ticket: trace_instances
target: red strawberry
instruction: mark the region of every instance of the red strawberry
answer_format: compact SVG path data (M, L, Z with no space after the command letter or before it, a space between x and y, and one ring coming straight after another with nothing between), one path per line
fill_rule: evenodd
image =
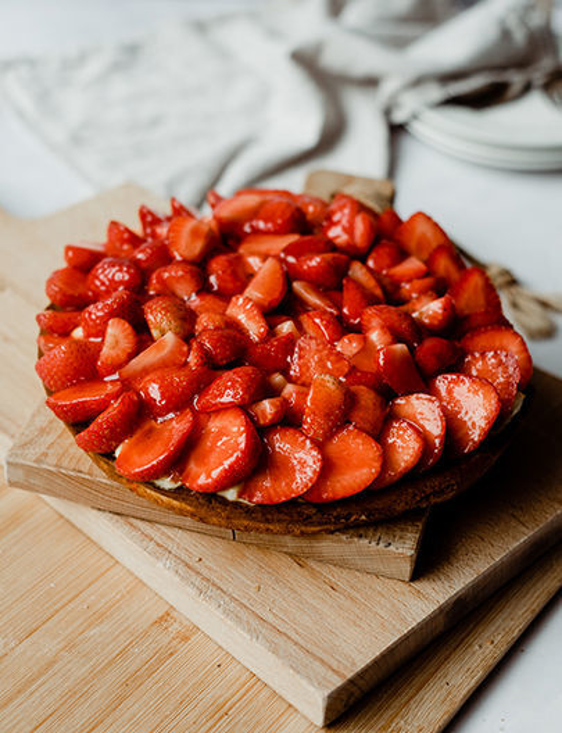
M385 240L381 240L371 251L366 262L367 266L375 272L382 273L395 266L405 258L405 254L401 248L394 242Z
M286 264L287 270L291 278L297 280L302 280L327 289L331 289L339 287L343 277L347 271L349 264L349 257L343 253L333 252L318 254L307 254L300 257L293 262L291 259L286 260Z
M189 366L179 366L159 369L148 374L139 385L139 392L151 415L157 419L181 410L189 404L192 398L214 378L216 373L205 366L201 366L193 368Z
M45 292L50 301L56 306L63 309L78 309L82 308L89 303L92 299L87 282L86 276L82 271L72 267L67 267L54 271L49 277L46 282Z
M241 366L225 372L214 379L198 396L196 402L196 407L199 412L209 412L231 407L248 405L264 397L266 389L266 383L263 371L251 366Z
M135 294L127 290L119 290L85 308L80 317L80 324L86 337L91 338L98 338L103 337L107 324L111 318L120 318L132 324L136 324L141 319L142 315L138 298Z
M196 218L195 213L190 209L183 204L176 198L172 196L170 202L171 214L172 218L181 217L189 217ZM209 195L217 192L211 192L210 190ZM213 208L212 204L209 202L211 208Z
M271 338L259 344L252 344L248 347L245 358L247 362L260 369L266 372L284 371L289 365L289 359L293 352L295 344L295 339L292 334L286 333Z
M187 359L189 348L186 343L172 332L168 332L135 357L121 370L119 375L121 379L132 381L137 380L158 369L166 367L177 367L183 365Z
M414 279L400 285L395 295L396 300L403 302L419 297L425 293L434 291L437 292L443 292L442 284L435 278L431 276Z
M264 257L273 256L278 256L283 251L294 241L300 239L300 235L295 233L290 234L251 234L243 238L238 248L238 252L246 257L249 256L260 256Z
M171 256L167 246L163 241L155 240L150 240L139 246L131 256L131 260L142 270L145 276L149 276L155 271L171 263Z
M203 287L204 279L202 272L197 266L184 262L175 262L155 270L150 276L147 288L149 293L154 295L159 294L172 294L183 299L189 299Z
M195 263L199 262L221 243L220 234L215 222L211 219L194 219L190 217L179 217L172 220L168 228L168 245L171 251L180 259Z
M205 415L197 416L201 426L186 457L182 478L183 483L191 490L201 492L215 492L230 488L247 478L255 467L261 453L261 441L250 419L240 407L232 407Z
M426 261L433 250L437 247L441 245L450 243L449 238L439 225L424 213L419 212L414 214L406 221L399 226L394 233L393 238L410 254L424 261Z
M400 225L402 224L402 221L394 209L388 207L379 217L377 223L377 232L380 237L391 239Z
M88 272L105 256L102 250L79 245L66 245L64 251L65 262L69 267L73 267L84 272Z
M459 278L451 288L449 293L453 300L457 314L460 318L479 311L493 311L501 315L502 309L500 299L496 290L488 276L481 268L471 267L462 272Z
M305 221L304 214L292 200L281 196L274 196L274 197L263 200L251 220L243 226L244 232L249 234L255 232L274 234L285 234L302 231Z
M287 404L283 397L272 397L256 402L247 408L248 413L258 427L262 428L277 424L281 422L285 415Z
M322 464L322 456L320 450L300 430L290 427L274 427L263 431L264 452L256 470L245 483L239 497L256 504L275 504L290 500L303 494L312 486L319 476Z
M353 280L363 287L370 297L370 303L384 303L385 297L383 290L372 272L367 267L357 260L352 260L349 267L348 276Z
M315 310L306 312L301 315L299 320L304 331L308 334L317 338L327 340L330 344L340 340L344 335L342 327L335 317L330 313L324 310Z
M129 479L137 481L149 481L166 476L182 450L194 425L194 417L190 409L186 408L177 415L157 423L149 418L144 419L137 429L123 444L115 462L117 472Z
M347 414L347 420L357 428L370 435L376 438L380 431L387 413L387 402L380 394L366 386L362 385L353 385L348 387L349 403Z
M295 296L307 306L314 310L324 310L336 316L339 314L339 310L330 298L315 286L302 280L296 280L292 282L292 290Z
M302 423L307 401L309 389L303 386L290 383L286 383L281 392L281 397L286 401L286 420L292 425L300 426Z
M196 316L195 326L194 330L196 335L206 330L210 330L230 328L233 326L233 322L227 317L221 313L209 312L202 312L201 314Z
M350 370L341 381L349 387L354 386L365 386L378 391L386 388L383 382L378 365L375 365L374 370L369 371L360 369L354 366Z
M232 328L216 329L203 331L197 335L197 343L204 347L204 352L211 365L216 366L221 366L239 358L243 355L246 347L246 340L243 334L236 329Z
M366 488L374 481L379 474L382 466L382 450L379 444L366 433L349 424L340 430L322 445L322 469L316 482L302 498L312 502L329 502L341 499L358 493Z
M396 307L387 305L372 305L365 310L361 318L361 324L362 330L366 333L370 331L374 328L380 328L380 320L384 323L395 340L414 346L421 341L420 330L412 316Z
M417 365L424 377L431 377L451 367L460 357L461 351L455 342L438 337L428 337L415 349L415 360Z
M187 307L182 300L172 295L160 295L149 300L143 305L145 320L155 341L169 331L174 333L180 338L184 339L193 333L196 317L193 311Z
M400 310L401 310L412 315L422 308L435 300L439 297L434 291L429 291L399 306Z
M346 397L346 388L335 378L326 374L318 374L313 378L308 395L302 422L302 430L310 438L321 442L327 439L342 423L344 418Z
M312 227L319 227L322 223L329 205L324 200L317 197L306 194L302 194L295 197L296 202L305 215L307 223Z
M357 282L349 277L343 279L342 302L342 315L344 322L348 327L357 328L361 327L362 316L373 300L366 290Z
M387 276L397 283L409 282L416 279L423 278L427 272L427 268L425 264L416 257L411 256L386 271Z
M289 273L291 272L290 267L295 265L299 259L305 256L310 255L326 254L332 252L334 248L333 244L325 237L317 235L308 235L304 236L298 236L287 243L278 254L287 266Z
M433 333L441 333L447 331L451 326L455 318L455 307L452 299L447 293L444 297L438 298L423 306L412 314L415 321L429 331Z
M228 301L214 294L201 291L190 297L187 303L190 308L199 316L203 314L207 314L211 313L216 314L225 314L228 306Z
M366 336L362 334L348 333L344 335L334 344L336 349L341 353L349 360L351 360L365 348L367 341ZM318 334L317 338L322 338L324 337ZM309 331L310 335L316 335Z
M139 408L139 398L134 392L125 392L114 401L84 430L76 436L76 444L85 451L99 453L109 453L115 450L133 431L136 424Z
M278 259L274 257L269 257L252 279L244 291L244 296L248 298L258 305L262 312L267 312L277 307L284 297L287 290L287 285L284 271Z
M511 323L508 320L502 313L495 310L488 310L475 312L457 320L455 330L456 337L461 337L470 332L485 327L494 325L512 327Z
M96 379L97 375L91 347L87 342L73 339L69 339L45 354L35 363L36 371L47 389L52 391L57 392L79 382Z
M339 379L349 371L350 365L345 357L329 344L306 334L297 341L293 355L290 371L291 377L297 384L310 385L315 375L320 374L327 374Z
M456 373L438 375L429 385L430 392L439 400L444 413L447 425L447 439L456 454L466 454L476 449L488 434L500 412L500 400L494 387L488 382L478 378Z
M110 221L107 231L107 239L105 245L105 254L110 257L130 257L136 248L144 242L144 239L120 222Z
M257 343L263 342L269 336L269 327L259 307L252 300L242 294L241 296L235 296L231 299L226 311L227 316L235 320L238 324L249 337L252 342Z
M474 352L467 354L462 366L462 372L468 375L487 380L496 388L501 404L501 413L506 416L511 413L517 392L521 374L516 356L512 352L503 350L496 351Z
M219 254L212 258L207 264L207 276L210 289L226 297L231 297L240 293L244 290L247 284L247 278L243 256L238 253L233 253L229 254Z
M442 454L444 448L446 431L446 421L439 402L436 398L424 393L417 393L396 398L390 404L390 414L391 418L407 420L415 425L422 432L425 443L422 456L417 465L420 471L428 469L438 461Z
M249 194L241 194L230 198L221 200L214 206L213 215L219 226L221 232L240 236L247 232L245 226L253 218L263 201L261 195Z
M56 335L65 336L72 332L80 323L81 311L66 311L46 310L36 315L36 321L41 331Z
M533 366L531 356L524 340L515 330L505 326L491 326L472 331L464 336L460 344L467 352L505 350L511 352L517 359L521 375L519 383L519 389L524 390L532 375Z
M52 350L61 344L71 340L71 337L67 336L54 335L50 334L40 334L37 338L36 342L41 356Z
M407 420L392 418L386 421L379 438L383 453L383 461L382 470L370 488L374 490L380 489L396 482L415 467L419 462L424 451L425 443L422 431L414 424Z
M98 415L104 410L120 395L123 390L122 384L118 380L108 382L96 380L77 384L57 392L48 397L46 401L47 406L52 410L57 417L67 423L77 423L90 420Z
M115 373L124 367L136 354L138 345L136 332L128 322L119 318L113 318L108 322L104 337L103 344L97 363L97 369L100 376L105 377Z
M395 344L383 347L379 351L379 363L382 376L386 384L399 395L416 392L424 392L426 388L408 348L405 344Z
M455 284L460 278L466 267L461 257L453 245L449 243L440 245L433 250L429 256L427 262L427 266L429 271L432 275L440 278L446 282L449 287Z
M372 244L376 231L376 222L375 215L370 212L355 199L345 194L337 194L329 206L327 211L323 228L323 234L335 243L337 248L352 255L364 255Z
M87 283L89 288L95 293L98 298L103 298L115 291L122 290L135 291L141 287L143 278L140 268L133 262L126 259L111 257L106 257L97 264L89 273L87 277Z
M206 195L206 200L210 208L214 210L218 205L218 204L225 199L214 189L210 189Z
M167 230L170 222L170 218L155 212L145 205L144 204L139 207L138 214L144 236L147 239L161 239L166 236Z

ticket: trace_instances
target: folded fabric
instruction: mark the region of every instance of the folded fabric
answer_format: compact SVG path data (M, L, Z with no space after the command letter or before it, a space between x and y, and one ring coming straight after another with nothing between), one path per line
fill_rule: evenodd
M214 186L226 194L249 184L301 187L305 171L318 166L366 176L383 176L389 172L389 125L403 123L424 108L477 89L494 80L537 83L558 63L546 13L530 0L485 0L467 9L452 0L295 0L201 21L178 21L133 42L94 48L56 58L14 59L0 67L3 96L55 150L100 188L128 179L195 204L201 201L207 189Z

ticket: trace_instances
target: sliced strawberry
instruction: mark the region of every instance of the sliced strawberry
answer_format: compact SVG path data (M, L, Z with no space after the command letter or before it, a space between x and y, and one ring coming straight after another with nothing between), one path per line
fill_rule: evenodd
M145 205L144 204L139 207L138 214L143 234L146 239L161 239L166 236L167 231L170 221L170 217L157 213Z
M281 258L291 273L290 267L296 264L299 259L308 255L314 255L330 253L334 250L334 245L326 237L318 235L308 235L304 236L299 236L286 244L279 253Z
M399 306L400 310L413 315L422 308L435 300L439 297L434 291L429 291Z
M196 318L194 330L196 335L206 330L212 330L230 328L233 326L233 322L222 313L204 312L196 316Z
M385 303L385 296L383 290L372 272L358 260L352 260L349 267L348 274L349 277L363 287L370 297L370 303Z
M123 392L123 385L117 380L107 382L96 380L77 384L57 392L49 396L46 401L47 406L52 410L57 417L67 423L77 423L90 420L98 415L104 410Z
M327 340L330 344L340 340L344 335L342 327L334 315L324 310L316 310L306 312L301 315L299 320L304 331L308 334L317 338Z
M143 307L146 322L155 341L169 331L174 333L180 338L184 339L193 333L196 317L194 312L186 306L182 300L172 295L161 295L148 300Z
M215 222L211 219L194 219L190 217L177 217L169 224L167 236L169 248L177 258L195 263L199 262L221 243L220 234Z
M342 315L344 322L348 327L357 328L361 327L362 316L373 300L369 293L365 289L364 287L350 277L345 277L343 281L342 298Z
M286 403L286 420L292 425L300 426L302 423L306 406L309 389L303 386L290 383L286 383L282 390L281 395Z
M132 326L125 320L118 318L109 319L105 333L102 348L97 363L97 369L100 376L105 377L114 374L124 367L135 356L138 346L138 342L136 333Z
M437 247L444 244L449 244L450 240L446 234L437 223L424 213L420 212L414 214L406 221L399 226L394 233L393 238L410 254L424 261L426 261L433 250Z
M91 347L87 342L73 339L69 339L45 354L37 361L35 367L38 375L48 390L57 392L80 382L96 379L97 375Z
M453 300L458 317L463 317L479 311L493 311L501 315L502 308L499 296L493 284L487 275L481 268L471 267L462 272L459 278L451 288L449 293Z
M238 253L231 253L229 254L220 254L210 259L207 265L207 275L209 286L212 291L229 298L242 292L246 287L248 278L247 278L244 259L242 255Z
M51 334L40 334L37 338L36 342L41 356L52 350L61 344L71 340L71 337Z
M455 318L455 309L452 297L447 294L442 297L438 298L416 310L412 315L416 322L427 330L433 333L439 333L446 332L452 325Z
M129 479L139 481L148 481L160 478L167 474L178 457L183 448L194 425L193 413L188 407L175 416L159 422L146 417L132 435L123 443L115 462L117 472Z
M396 482L417 465L422 457L425 445L425 441L421 430L414 424L408 420L396 418L390 418L385 424L379 437L380 444L383 452L383 459L382 470L370 488L375 491Z
M179 217L189 217L196 218L194 211L193 211L182 203L176 198L172 196L170 199L170 204L171 214L172 218ZM209 191L209 197L214 193L218 197L220 196L215 192ZM213 206L209 201L209 205L213 208Z
M379 444L366 433L349 424L340 430L322 445L322 469L316 482L302 498L312 502L329 502L337 500L359 493L372 483L380 473L382 465L382 450Z
M287 286L286 277L282 266L278 259L274 257L269 257L260 269L255 275L244 291L244 296L248 298L258 305L262 312L267 312L277 307L284 297L287 290Z
M197 417L202 424L200 431L186 457L185 468L182 474L182 481L191 490L201 492L217 492L231 487L246 479L255 467L261 453L261 441L250 419L240 407L231 407L226 409L211 413L208 417L204 415Z
M206 200L210 208L213 210L224 200L224 197L219 194L215 189L210 189L206 195Z
M424 263L416 257L411 256L386 271L387 276L397 283L409 282L416 279L423 278L427 272L428 269Z
M60 336L65 336L71 333L80 323L81 311L66 311L46 310L36 315L36 321L41 331Z
M420 471L428 469L438 461L442 454L445 445L446 423L443 411L438 400L430 395L422 393L417 393L396 398L390 404L390 414L392 418L406 420L418 427L422 432L425 443L422 456L417 465Z
M274 372L267 375L267 381L270 388L275 395L280 395L283 390L288 384L288 382L284 375L280 372Z
M307 306L314 310L324 310L336 316L339 314L339 310L330 298L315 286L310 283L300 280L296 280L292 282L292 290L295 296Z
M248 363L268 373L272 372L283 371L289 367L289 360L293 352L295 344L295 336L291 333L285 334L277 335L259 344L251 344L247 349L245 358Z
M380 237L386 239L392 239L397 229L402 223L401 219L394 209L388 207L379 217L377 223L377 232Z
M242 194L229 198L223 199L214 205L213 215L219 226L221 232L241 236L247 232L245 226L250 221L257 212L263 201L261 195L251 194Z
M378 365L376 365L371 371L363 370L353 366L346 375L342 378L342 382L348 387L355 386L365 386L378 391L387 389L383 382Z
M375 313L371 312L364 321L367 326L368 324L368 329L365 333L366 339L366 347L370 348L371 352L376 349L395 343L397 340L384 321ZM361 366L357 364L361 368L366 368Z
M308 395L302 422L302 430L310 438L321 442L325 440L342 424L345 412L346 388L334 377L324 374L318 374L313 378Z
M225 372L214 379L198 396L196 402L196 407L199 412L209 412L231 407L248 405L264 397L266 389L266 382L263 372L255 367L249 366L241 366Z
M404 252L395 242L383 240L372 249L367 259L366 263L369 268L375 272L380 273L384 272L400 263L406 256Z
M56 306L65 309L78 309L82 308L89 303L92 299L87 282L86 275L82 271L72 267L66 267L55 271L50 275L46 282L45 292L50 301Z
M230 317L235 320L238 324L254 343L261 343L269 336L269 328L261 310L252 300L245 296L241 295L232 297L225 313Z
M322 464L322 453L300 430L290 427L275 427L264 430L263 437L264 449L261 460L256 470L244 484L240 497L255 504L275 504L290 500L303 494L312 486L319 476Z
M487 381L474 377L456 373L440 375L430 382L429 387L430 392L439 400L444 413L447 425L447 439L455 453L460 454L468 453L476 449L488 434L500 412L500 400L494 387Z
M130 257L136 248L144 242L144 239L120 222L114 221L110 221L107 231L107 238L105 246L105 252L108 257Z
M432 275L440 278L446 282L449 287L455 284L460 278L466 267L460 255L452 244L441 244L433 250L429 256L427 262L427 266L429 271Z
M293 355L290 371L291 377L297 384L310 385L315 375L320 374L327 374L337 378L343 377L349 370L350 365L346 358L332 346L324 341L305 335L297 341Z
M114 401L84 430L77 435L75 439L78 446L85 451L99 453L109 453L114 451L133 431L136 425L139 408L139 398L134 392L125 392Z
M89 273L87 277L87 283L92 292L94 292L99 299L107 296L113 292L120 290L136 291L141 287L143 279L141 269L133 262L126 259L111 257L106 257L97 264Z
M510 351L499 350L495 351L473 352L467 355L462 366L462 372L468 375L487 380L496 388L501 404L501 413L506 416L511 413L517 392L521 374L516 356Z
M149 276L155 271L171 263L172 259L168 247L163 241L155 240L150 240L141 245L135 250L130 259L142 270L145 276Z
M245 256L260 256L264 257L280 255L292 242L300 238L299 234L294 233L290 234L251 234L243 238L238 248L238 252Z
M457 320L455 328L455 333L457 337L461 337L470 332L488 326L506 326L512 329L512 325L503 314L494 310L488 310L475 312Z
M351 360L364 349L367 341L366 336L362 334L348 333L344 335L334 344L336 349L341 353L349 360ZM318 334L317 338L322 338L322 336ZM314 333L310 332L310 335L315 335Z
M521 374L519 385L520 390L525 389L532 375L533 368L532 359L526 344L522 337L514 330L505 326L490 326L473 331L464 336L461 342L462 346L467 352L505 350L511 352L517 359Z
M70 267L73 267L84 272L89 272L105 255L103 250L81 245L66 245L64 249L64 256L66 264Z
M295 197L296 202L305 215L307 223L314 228L321 226L327 211L328 205L323 199L306 194L300 194Z
M164 367L178 367L185 363L189 350L187 344L172 332L168 332L131 360L120 372L120 378L128 381L139 380L151 372Z
M286 264L287 270L291 278L295 280L302 280L322 288L331 289L339 287L343 277L348 270L350 258L343 253L333 252L318 254L307 254L300 257L293 262L292 259L287 259Z
M211 313L224 315L227 309L228 301L214 294L201 291L189 298L187 304L198 316Z
M277 424L281 422L285 415L287 404L283 397L271 397L254 403L247 408L248 413L258 427L262 428Z
M345 194L336 194L327 211L323 227L323 234L335 243L338 249L352 255L364 255L369 249L374 239L377 227L375 215L370 212L355 199Z
M207 358L211 365L216 366L221 366L226 364L241 357L246 349L246 340L242 333L236 329L232 328L226 328L224 329L213 329L200 332L197 336L197 343L203 346Z
M439 337L428 337L415 349L415 360L417 365L424 377L428 378L446 370L458 361L461 355L461 351L455 342Z
M186 262L175 262L155 270L150 276L147 289L150 294L172 294L183 299L189 299L203 287L204 281L203 273L197 266Z
M426 387L407 346L404 344L393 344L379 349L379 362L381 373L386 384L399 395L417 392L425 391Z
M426 277L418 278L405 283L402 283L394 295L395 299L401 302L406 302L412 299L417 298L426 293L434 291L441 293L443 292L443 283L440 283L434 276L428 276Z
M388 409L386 400L377 392L364 385L353 385L348 387L348 399L347 420L357 428L370 435L376 438L381 429L387 413Z
M94 303L83 310L80 319L80 324L86 338L98 338L103 337L108 321L113 318L120 318L132 324L137 324L142 317L138 296L127 290L118 290L105 298Z
M294 201L284 196L279 196L275 195L262 201L251 220L243 226L245 233L251 233L256 232L272 234L285 234L302 231L306 220L303 213L299 208Z
M148 374L141 382L138 390L151 415L157 419L181 410L189 404L192 398L212 381L216 373L205 366L193 367L188 366L159 369Z
M367 333L374 328L379 328L381 319L394 338L398 341L414 346L421 341L419 328L412 316L396 307L387 305L373 305L365 310L361 318L361 325L363 332Z
M194 339L192 339L188 358L185 364L193 369L201 367L209 367L211 362L209 350L205 346Z

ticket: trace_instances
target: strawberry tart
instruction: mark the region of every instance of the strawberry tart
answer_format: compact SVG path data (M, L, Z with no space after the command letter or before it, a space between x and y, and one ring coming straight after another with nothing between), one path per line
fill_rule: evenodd
M298 534L337 529L389 517L450 498L478 479L494 462L509 437L512 420L533 372L527 344L504 316L498 294L483 269L467 266L443 229L423 212L404 220L391 207L380 214L342 192L329 201L283 190L245 189L226 199L214 191L208 193L209 215L201 216L172 198L170 215L140 207L140 233L111 220L104 244L68 244L64 250L65 265L46 279L49 308L37 315L39 358L35 368L48 393L47 406L72 429L76 442L108 475L146 498L201 521L241 530Z

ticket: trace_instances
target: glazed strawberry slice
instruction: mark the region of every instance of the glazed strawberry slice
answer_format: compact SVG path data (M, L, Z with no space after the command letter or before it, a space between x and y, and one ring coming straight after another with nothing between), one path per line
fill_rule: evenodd
M230 370L216 377L198 396L196 402L196 407L199 412L210 412L236 406L245 406L260 399L265 395L266 387L266 381L262 371L252 366L242 366Z
M360 328L363 315L367 308L372 304L373 300L364 287L350 277L345 277L343 281L342 296L342 315L344 323L349 327L354 328Z
M281 258L287 267L289 273L291 273L291 267L295 265L302 257L309 255L314 255L330 253L334 250L334 246L326 237L318 235L307 235L305 236L299 236L291 241L283 247L279 254Z
M95 249L91 247L87 247L82 245L66 245L64 249L64 256L66 264L70 267L73 267L84 272L89 272L105 255L101 249Z
M263 433L264 448L262 458L253 474L245 481L240 497L254 504L275 504L287 501L302 495L312 486L319 476L322 465L322 454L312 441L296 428L280 426L267 429Z
M332 346L324 341L305 335L297 341L293 355L290 371L291 379L299 384L310 385L317 374L327 374L337 378L343 377L349 370L350 365L346 358Z
M230 317L235 320L241 328L249 337L252 342L257 343L263 342L269 336L269 327L258 305L244 295L232 297L225 313Z
M287 404L283 397L278 397L270 397L254 403L247 408L247 412L258 427L263 428L271 426L279 423L284 419Z
M243 238L238 248L238 253L246 257L253 256L267 257L280 255L291 243L300 238L300 235L296 233L290 234L251 234Z
M334 198L327 210L323 227L323 234L337 245L338 249L352 255L364 255L370 248L375 236L377 226L375 216L370 212L355 199L345 194L338 193Z
M138 391L151 416L159 418L181 410L189 404L194 396L209 384L217 374L205 366L192 367L187 365L181 367L171 367L159 369L147 375L140 383Z
M455 318L455 309L452 297L447 294L442 297L434 300L424 305L420 308L413 312L412 316L417 323L431 333L441 333L447 331L452 325Z
M157 422L149 418L144 419L132 435L122 445L115 462L117 472L129 479L137 481L148 481L160 478L167 474L183 449L194 425L194 418L191 410L186 408L176 416Z
M228 306L228 301L220 296L210 293L201 291L190 297L187 303L188 305L198 316L206 313L225 314Z
M172 294L178 297L186 300L191 298L203 287L204 281L203 274L198 266L185 262L175 262L159 268L154 271L150 276L147 288L148 292L153 295L162 294Z
M460 255L452 244L441 244L432 251L427 260L427 266L429 271L433 276L438 277L445 281L449 287L455 284L460 278L466 267Z
M450 244L449 238L439 225L428 216L422 212L417 212L399 226L394 232L393 239L410 254L425 262L435 248L444 244Z
M217 492L232 487L247 478L255 467L261 452L261 441L250 419L240 407L232 407L205 415L201 415L197 418L200 423L196 437L186 455L185 468L182 473L182 481L191 490L201 492Z
M172 332L168 332L131 360L119 373L121 379L132 381L145 377L148 373L164 367L177 367L184 364L188 356L189 346Z
M238 253L231 253L229 254L219 254L209 260L206 267L209 286L212 291L229 298L235 295L242 293L246 287L248 278L246 273L244 257Z
M275 336L259 344L252 344L247 348L245 359L248 363L268 373L282 371L288 368L289 364L289 360L293 352L295 344L295 338L292 332Z
M170 221L170 217L158 213L143 204L139 207L138 214L143 234L146 239L161 239L165 237L167 232Z
M35 364L36 371L47 389L56 393L79 382L92 380L97 378L95 363L92 349L87 342L70 338L43 355Z
M350 361L365 348L367 341L366 336L362 334L350 333L346 333L334 344L336 349L346 357ZM311 333L310 335L315 335Z
M107 382L99 380L95 380L74 385L49 396L46 401L47 406L52 410L57 417L67 423L77 423L90 420L98 415L104 410L120 395L123 390L122 384L118 381Z
M335 252L329 252L318 254L307 254L300 257L293 262L291 258L286 260L287 271L292 279L305 281L322 288L331 289L338 288L349 266L350 259L346 254Z
M414 424L407 420L396 418L390 418L385 424L379 437L380 444L382 448L383 456L382 470L371 486L371 490L378 490L398 481L418 464L424 451L425 443L422 431Z
M65 336L71 333L80 323L81 311L68 311L46 310L36 315L36 321L41 331L51 334L61 336Z
M58 346L72 339L71 337L45 333L38 336L36 341L40 355L46 354Z
M125 320L118 318L113 318L108 322L104 337L102 348L97 363L97 369L100 376L105 377L114 374L124 367L134 357L137 352L138 342L136 333L132 326Z
M233 328L226 328L222 329L217 329L205 330L198 334L196 343L200 344L203 348L207 359L210 364L214 366L222 366L242 356L246 348L247 340L241 332Z
M242 194L229 198L220 200L214 207L213 215L222 233L241 236L247 232L245 226L254 216L257 212L263 201L262 195L251 194Z
M389 405L390 414L391 418L406 420L415 425L423 433L424 443L423 453L416 467L421 471L428 469L440 459L444 449L446 432L446 421L439 402L435 397L422 393L417 393L396 398Z
M428 276L419 278L401 284L394 296L395 299L402 302L406 302L412 299L417 298L426 293L435 291L436 292L443 293L443 285L434 276Z
M455 342L439 337L428 337L415 349L415 360L418 367L423 376L427 378L434 376L443 371L447 370L457 362L462 354L461 350Z
M77 435L75 439L78 446L85 451L97 453L109 453L114 451L133 431L136 425L139 409L139 399L135 392L130 391L122 394L114 401L84 430Z
M321 503L335 501L358 493L368 487L380 473L382 466L382 450L379 444L366 433L349 424L340 430L322 445L322 469L316 482L303 496L304 500Z
M304 386L291 383L286 383L281 390L281 397L286 401L286 420L292 425L301 427L308 398L309 388Z
M187 217L196 218L195 212L193 211L182 203L176 198L172 196L170 199L170 204L171 214L172 218L181 217ZM211 208L213 208L212 204L210 203ZM210 191L209 194L214 193ZM216 192L214 192L217 196Z
M366 263L369 268L375 272L382 273L393 267L405 259L406 256L403 250L394 242L386 240L382 240L372 249L367 259Z
M335 343L344 337L344 333L341 325L334 315L324 310L315 310L306 312L301 315L299 320L304 332L316 338L325 340L330 343Z
M470 332L489 326L504 326L512 328L512 325L504 315L496 310L489 310L487 311L479 311L468 315L464 317L457 319L455 326L455 335L460 338Z
M508 416L512 411L521 376L520 370L516 356L511 352L503 350L495 351L473 352L467 355L462 365L462 372L468 375L487 380L496 388L501 404L501 413Z
M420 342L420 331L418 326L412 316L396 307L387 305L372 305L363 312L361 319L361 327L364 333L366 333L379 325L381 319L392 335L397 340L413 347Z
M233 322L222 313L204 312L196 316L194 331L196 335L197 335L204 331L209 330L227 329L233 327Z
M306 306L314 310L324 310L335 316L339 316L339 309L330 298L326 294L313 284L300 280L296 280L291 283L293 294Z
M384 239L392 239L397 229L402 223L401 219L394 209L388 207L379 217L377 223L377 232L380 237Z
M87 277L87 284L91 291L99 298L105 297L118 290L124 290L135 291L141 288L143 279L141 270L133 261L125 259L113 257L106 257L97 264L89 273Z
M318 374L313 378L308 395L302 422L302 429L305 434L312 439L321 442L325 440L342 424L345 412L346 394L346 388L335 377L325 374Z
M243 225L243 232L248 233L257 232L273 234L285 234L302 231L306 221L303 213L292 199L285 196L274 195L270 198L263 200L251 219Z
M487 436L500 412L501 403L496 390L489 382L479 378L457 373L441 374L429 383L429 392L439 400L445 416L447 427L447 440L456 454L466 454L476 449Z
M65 309L81 309L93 300L87 282L87 276L80 270L73 267L66 267L55 271L50 275L46 282L45 291L47 296L51 303L60 308Z
M379 363L382 376L386 384L399 395L423 391L427 388L408 349L405 344L393 344L388 346L382 347L379 351Z
M463 317L479 311L491 311L501 314L502 308L499 296L493 284L485 272L477 267L470 267L463 272L451 288L449 293L454 303L458 317Z
M323 199L307 194L300 194L295 197L295 201L304 214L307 222L312 228L320 227L325 217L328 205Z
M410 281L424 277L426 275L428 268L421 260L414 256L410 256L396 265L387 270L386 275L397 283L411 282Z
M385 296L383 290L372 272L358 260L352 260L349 266L348 276L357 283L362 286L364 290L368 293L370 299L370 303L385 303Z
M511 352L517 359L521 374L519 384L521 390L525 389L532 375L533 366L532 359L525 341L515 330L505 326L492 326L471 331L462 338L461 345L467 352L480 351L490 351L503 350Z
M366 386L362 385L353 385L348 387L348 398L347 419L352 425L375 438L377 437L381 429L387 413L388 409L386 400L380 394Z
M211 219L194 219L190 217L177 217L169 224L167 235L169 248L179 259L195 263L199 262L220 244L220 234L215 222Z
M114 221L110 221L107 230L107 236L105 246L105 254L110 257L125 258L129 257L133 254L134 250L144 242L144 239L120 222Z
M150 276L154 271L171 263L172 259L168 248L164 241L152 240L146 242L138 247L131 256L131 260L141 269L146 276Z
M172 295L161 295L148 300L143 307L145 320L154 339L156 340L170 331L174 333L180 338L185 339L193 333L196 317L194 312L186 306L182 300Z
M262 312L267 312L277 307L282 300L287 290L287 286L286 277L283 268L278 259L274 257L269 257L255 275L244 291L243 295L258 305Z
M107 297L92 304L83 310L80 319L80 324L86 338L102 338L108 323L112 318L120 318L132 324L138 323L142 318L142 313L138 297L133 293L127 290L118 290Z

